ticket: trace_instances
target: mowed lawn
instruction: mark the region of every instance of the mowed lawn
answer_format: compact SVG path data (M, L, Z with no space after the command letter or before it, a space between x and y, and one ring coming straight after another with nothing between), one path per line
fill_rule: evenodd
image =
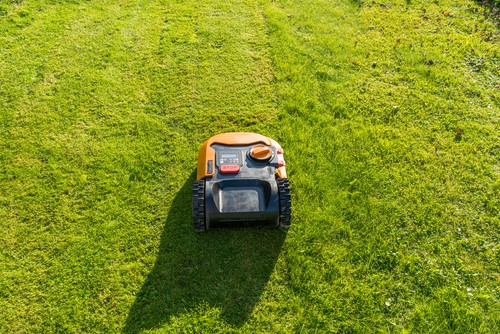
M498 333L500 329L500 33L496 9L472 0L307 0L303 1L269 0L122 0L0 0L0 333L412 333ZM254 131L276 139L284 148L293 200L292 228L287 232L268 228L223 229L197 236L192 229L191 194L199 145L214 134L231 131Z

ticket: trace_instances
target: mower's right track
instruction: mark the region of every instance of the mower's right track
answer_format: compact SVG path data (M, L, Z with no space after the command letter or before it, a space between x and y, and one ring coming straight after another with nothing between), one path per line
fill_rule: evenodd
M279 198L280 210L279 223L279 227L287 230L290 226L291 220L291 199L290 186L289 182L287 178L277 178Z

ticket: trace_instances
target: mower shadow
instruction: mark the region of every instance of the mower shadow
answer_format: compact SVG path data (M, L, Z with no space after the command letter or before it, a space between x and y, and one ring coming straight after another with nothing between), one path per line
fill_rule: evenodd
M192 226L191 199L192 186L194 179L194 172L174 198L161 238L161 244L156 262L152 270L148 275L130 310L123 333L137 333L143 330L158 328L171 321L171 317L180 316L194 308L199 308L201 313L205 307L216 307L225 321L234 326L241 326L252 311L268 281L277 259L286 236L284 232L274 228L259 227L212 230L205 234L196 235Z

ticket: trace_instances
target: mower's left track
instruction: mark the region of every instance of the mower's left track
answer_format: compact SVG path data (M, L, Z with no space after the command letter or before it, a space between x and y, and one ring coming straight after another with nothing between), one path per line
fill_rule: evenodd
M206 232L207 229L205 215L205 180L195 180L193 188L193 197L192 195L193 203L193 216L194 228L196 232Z

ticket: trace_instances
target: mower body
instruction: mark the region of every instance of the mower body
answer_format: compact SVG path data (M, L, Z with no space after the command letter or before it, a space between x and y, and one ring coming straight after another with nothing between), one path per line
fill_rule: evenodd
M195 231L202 232L214 226L225 226L240 222L257 223L266 223L287 229L290 225L291 213L291 202L290 189L286 173L283 150L279 144L270 138L254 133L238 133L220 134L211 138L201 145L198 157L197 179L194 184L193 193L193 219Z

